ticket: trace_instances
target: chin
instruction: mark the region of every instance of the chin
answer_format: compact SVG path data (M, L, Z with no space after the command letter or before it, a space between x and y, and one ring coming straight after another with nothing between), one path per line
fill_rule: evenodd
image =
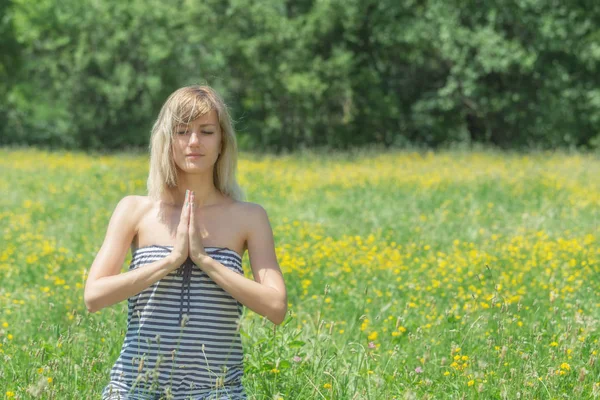
M213 167L213 165L188 165L184 170L185 172L198 174L199 173L206 173L211 171Z

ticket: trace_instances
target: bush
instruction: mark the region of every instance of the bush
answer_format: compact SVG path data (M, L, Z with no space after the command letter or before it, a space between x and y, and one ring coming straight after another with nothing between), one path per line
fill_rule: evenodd
M600 118L599 27L600 5L570 3L558 6L544 0L503 0L496 2L430 0L425 3L411 0L245 1L170 2L133 0L129 2L78 0L18 0L0 5L7 13L0 26L8 50L0 65L0 74L16 78L0 86L5 95L0 106L0 143L21 143L90 149L110 149L147 146L151 124L168 94L185 84L206 83L218 88L230 105L243 148L287 151L313 147L346 148L369 146L440 146L481 143L504 147L592 147Z

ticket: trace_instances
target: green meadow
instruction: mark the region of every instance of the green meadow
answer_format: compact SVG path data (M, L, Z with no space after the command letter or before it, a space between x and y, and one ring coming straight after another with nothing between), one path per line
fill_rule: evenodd
M279 327L246 309L241 326L245 355L244 384L250 399L592 399L600 397L600 159L595 155L540 152L525 154L485 150L474 152L455 151L328 154L307 153L288 156L239 155L238 178L249 200L266 208L275 234L277 256L288 288L289 316ZM120 351L126 328L126 301L91 315L83 303L83 289L89 267L101 245L112 210L125 194L144 195L148 166L147 155L128 154L94 156L77 153L0 149L0 399L98 399L108 380L109 371ZM251 276L246 253L243 268Z

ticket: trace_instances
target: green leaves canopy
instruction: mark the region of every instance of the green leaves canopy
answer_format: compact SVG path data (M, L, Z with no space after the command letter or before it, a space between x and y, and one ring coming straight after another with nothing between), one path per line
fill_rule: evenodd
M554 2L539 0L463 1L355 0L181 1L133 0L129 2L80 0L0 1L3 57L0 61L2 99L0 105L0 144L21 143L90 149L111 149L146 146L153 121L166 97L178 87L193 83L207 83L221 91L232 110L241 143L244 148L287 150L317 146L342 148L375 144L387 146L414 144L435 146L458 142L490 143L505 147L530 146L591 146L597 142L600 117L600 4L585 2L556 6Z

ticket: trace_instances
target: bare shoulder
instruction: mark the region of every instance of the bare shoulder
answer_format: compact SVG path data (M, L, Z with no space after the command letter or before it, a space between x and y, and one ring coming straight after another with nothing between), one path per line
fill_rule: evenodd
M159 203L155 200L154 200L147 196L134 195L130 195L125 198L131 198L135 205L135 211L142 213L149 211L149 210L154 207Z
M155 202L146 196L132 195L127 195L120 200L115 209L115 213L123 217L129 224L134 231L137 231L137 225L146 213L153 207Z
M271 230L271 228L267 212L263 206L255 203L239 201L235 201L230 206L230 217L234 220L245 239L246 245L251 241L253 236L256 237L265 232Z
M244 213L263 212L266 210L259 204L250 202L240 201L236 201L232 203L232 206Z
M257 219L267 218L267 213L264 207L256 203L246 202L240 201L236 201L230 205L233 216L234 214L237 220L244 222L253 222Z
M275 246L273 232L267 212L264 207L255 203L237 201L234 206L235 211L231 213L231 217L235 219L244 237L244 246L248 251L250 262L253 272L254 277L259 283L264 280L263 272L268 269L279 270L277 259L275 252Z
M117 209L127 212L130 216L134 217L137 215L143 214L153 207L155 202L151 200L148 196L132 195L127 195L121 199L117 205Z

